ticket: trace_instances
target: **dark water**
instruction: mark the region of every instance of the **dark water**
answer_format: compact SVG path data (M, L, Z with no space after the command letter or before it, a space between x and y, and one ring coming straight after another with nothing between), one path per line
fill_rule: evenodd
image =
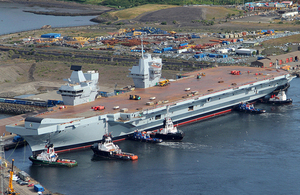
M1 119L7 118L13 116L15 115L7 114L0 114L0 119Z
M7 151L6 156L9 160L14 158L16 166L30 174L35 179L52 192L58 192L64 194L210 194L240 194L262 194L266 195L283 194L300 194L299 180L300 174L300 139L300 103L299 99L300 93L300 87L298 83L300 79L296 78L292 82L287 94L289 98L293 98L293 105L275 106L259 104L255 106L267 110L266 114L256 115L235 112L219 117L180 127L187 134L182 142L176 143L149 144L130 141L118 142L123 151L132 152L138 155L139 159L135 162L107 160L92 160L93 154L91 149L59 155L64 158L74 159L78 160L78 166L73 168L65 168L32 166L27 157L31 154L29 149L18 149L11 155L12 151Z
M45 25L50 25L53 27L62 27L77 26L90 25L97 24L88 20L96 17L94 16L59 16L43 15L39 15L27 12L23 12L23 10L46 11L52 10L49 8L43 8L35 6L36 7L26 7L26 5L10 3L0 1L0 35L18 32L31 30L38 29Z

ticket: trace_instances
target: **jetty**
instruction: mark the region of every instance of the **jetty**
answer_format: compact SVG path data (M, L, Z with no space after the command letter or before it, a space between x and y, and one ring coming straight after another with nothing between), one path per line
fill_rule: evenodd
M12 167L12 163L9 161L5 159L4 146L4 144L13 136L5 136L5 138L4 139L1 135L0 140L0 170L1 172L0 177L1 186L0 190L0 194L5 194L5 192L9 187L15 191L15 193L18 193L22 195L30 195L37 194L37 190L36 192L33 186L40 183L37 181L28 174L21 170L15 166ZM14 178L12 181L12 183L10 183L10 172L13 167L13 173L14 177L20 175L18 176L26 175L26 179L22 178L28 182L28 184L24 185L19 184ZM43 187L44 191L43 190L43 194L52 194L51 192ZM12 184L12 187L9 185Z

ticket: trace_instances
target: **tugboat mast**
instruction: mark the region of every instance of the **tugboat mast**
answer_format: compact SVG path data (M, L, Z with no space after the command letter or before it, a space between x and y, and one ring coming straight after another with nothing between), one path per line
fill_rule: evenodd
M105 124L106 122L105 127L105 133L108 137L108 123L106 118L105 120Z
M171 117L169 115L169 111L170 105L167 105L166 109L167 111L167 117Z

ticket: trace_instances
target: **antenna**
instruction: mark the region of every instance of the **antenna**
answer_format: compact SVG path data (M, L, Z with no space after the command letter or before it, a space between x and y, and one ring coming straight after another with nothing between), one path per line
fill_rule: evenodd
M108 123L106 118L105 121L106 122L105 129L105 133L108 137Z
M49 140L48 141L50 146L51 142L51 134L49 132Z
M142 58L144 58L143 52L144 54L143 49L143 35L145 35L145 33L141 33L141 40L142 54Z
M51 144L51 139L50 141L51 135L49 132L49 138L45 140L44 141L44 142L47 147Z
M167 109L166 107L167 113L167 117L169 117L169 111L170 105L167 105Z
M143 34L141 34L141 42L142 54L142 58L144 58L143 53Z

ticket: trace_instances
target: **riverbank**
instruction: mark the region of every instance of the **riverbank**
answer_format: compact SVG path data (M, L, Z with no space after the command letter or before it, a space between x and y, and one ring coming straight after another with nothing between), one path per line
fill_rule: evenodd
M57 1L43 0L5 0L4 2L23 4L29 7L32 7L33 9L29 11L27 9L27 12L31 12L31 13L47 15L62 16L88 16L99 15L105 12L113 10L113 8L111 8L103 6L94 5L82 4L74 2ZM42 7L44 8L48 8L44 11L37 11L33 8L36 6Z

